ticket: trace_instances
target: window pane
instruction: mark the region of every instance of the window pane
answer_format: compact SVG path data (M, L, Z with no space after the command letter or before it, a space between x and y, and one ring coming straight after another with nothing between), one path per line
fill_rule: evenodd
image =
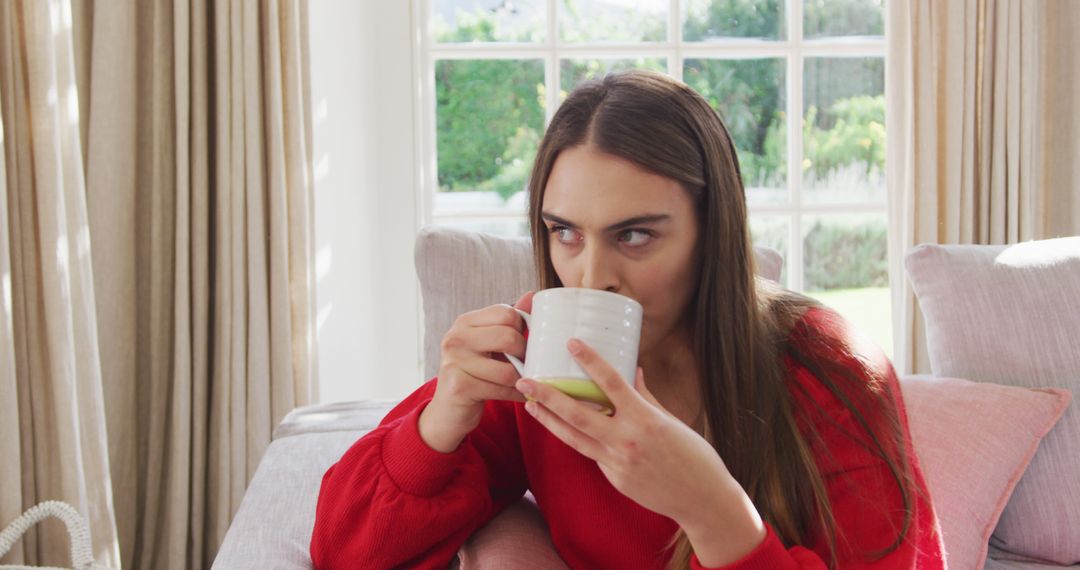
M497 192L488 190L440 192L435 195L434 206L434 212L439 216L456 215L463 215L481 213L516 214L524 215L527 210L528 200L527 192L523 189L506 199Z
M546 0L433 0L432 12L434 37L437 42L450 43L473 42L541 42L545 40Z
M683 6L683 40L688 41L703 41L734 38L753 38L769 40L781 40L786 39L784 0L688 0Z
M530 235L527 221L523 217L519 219L478 219L472 218L436 220L437 225L455 228L470 231L513 237L526 237Z
M868 36L883 37L884 31L883 0L804 0L804 37L809 39L827 37L850 36Z
M668 12L670 4L668 0L578 0L570 2L559 0L558 5L560 40L568 42L615 42L662 41L666 39Z
M789 258L790 224L789 216L776 215L772 216L760 215L751 215L749 219L752 241L755 246L766 246L778 251L784 259L779 282L786 287L788 283L787 260Z
M786 177L787 143L785 112L786 99L785 82L785 64L783 58L727 60L705 59L689 59L685 61L684 81L700 93L719 114L734 139L749 203L774 203L787 201Z
M866 214L841 214L810 216L803 216L804 283L807 294L832 307L891 355L892 348L891 305L887 267L886 215L882 213Z
M633 59L563 59L560 63L560 102L565 99L568 93L579 84L588 79L599 79L608 73L630 69L644 69L666 73L666 61L661 58L648 58L641 57Z
M805 60L804 91L804 149L803 172L804 201L813 203L832 202L885 202L885 133L884 58L837 58L809 58Z
M438 184L440 192L492 192L504 201L524 190L544 126L544 65L542 60L444 60L436 62ZM440 211L437 199L436 214Z

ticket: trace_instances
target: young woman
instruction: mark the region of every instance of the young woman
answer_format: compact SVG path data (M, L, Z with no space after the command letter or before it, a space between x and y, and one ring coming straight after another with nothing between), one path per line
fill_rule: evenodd
M577 88L557 111L540 146L529 184L531 234L541 287L583 287L613 291L637 300L645 307L639 367L631 386L588 346L572 340L567 348L616 405L610 417L545 385L521 378L497 353L524 354L523 320L506 305L495 305L460 316L443 340L439 375L408 397L325 473L310 551L317 568L444 568L468 537L530 488L547 523L558 552L571 568L944 568L938 524L911 444L896 374L880 350L864 342L837 314L755 275L743 185L732 140L715 112L689 87L661 74L627 71ZM529 312L530 292L515 305Z

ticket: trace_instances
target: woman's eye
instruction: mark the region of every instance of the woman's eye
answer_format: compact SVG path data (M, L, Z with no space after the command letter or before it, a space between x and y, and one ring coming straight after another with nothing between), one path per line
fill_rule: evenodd
M549 231L553 235L561 242L568 243L574 241L573 230L564 226L552 226Z
M622 233L619 240L632 247L639 247L648 243L653 237L651 233L645 230L631 229Z

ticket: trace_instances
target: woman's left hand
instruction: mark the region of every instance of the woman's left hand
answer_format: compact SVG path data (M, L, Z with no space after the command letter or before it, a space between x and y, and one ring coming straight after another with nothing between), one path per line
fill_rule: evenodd
M568 347L582 368L608 396L617 411L609 417L547 385L528 379L518 380L517 389L534 400L525 406L551 433L580 453L594 460L611 484L623 494L649 510L671 518L685 529L708 520L723 520L725 512L745 507L749 500L714 449L704 438L665 410L645 386L642 369L638 368L633 388L593 349L581 341L571 340Z

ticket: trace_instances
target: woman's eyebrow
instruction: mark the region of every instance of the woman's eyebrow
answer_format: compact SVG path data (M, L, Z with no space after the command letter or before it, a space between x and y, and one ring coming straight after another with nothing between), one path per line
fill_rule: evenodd
M632 217L608 226L604 231L609 232L616 231L628 227L637 225L657 223L667 221L672 217L667 214L652 214ZM541 215L544 219L575 229L579 229L579 226L573 222L552 214L543 211Z

